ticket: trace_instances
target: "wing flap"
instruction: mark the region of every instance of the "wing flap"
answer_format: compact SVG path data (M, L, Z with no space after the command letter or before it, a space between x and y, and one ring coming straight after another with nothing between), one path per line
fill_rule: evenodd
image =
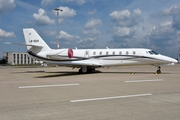
M34 45L30 44L20 44L18 45L26 46L39 47L43 48L42 47L44 46L40 45L36 45L32 44Z

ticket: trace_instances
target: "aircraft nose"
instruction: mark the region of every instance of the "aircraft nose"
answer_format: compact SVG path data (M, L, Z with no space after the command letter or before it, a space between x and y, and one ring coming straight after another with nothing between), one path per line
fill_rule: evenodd
M171 64L172 63L173 64L179 62L175 59L167 56L164 56L164 59L167 59L165 60Z
M177 63L178 61L176 59L172 59L173 64L174 63Z
M177 60L173 58L169 58L169 62L173 63L177 63L178 61Z

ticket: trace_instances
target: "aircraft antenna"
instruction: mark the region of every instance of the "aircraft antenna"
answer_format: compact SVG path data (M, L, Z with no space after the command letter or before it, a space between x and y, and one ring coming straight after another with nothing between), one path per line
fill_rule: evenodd
M54 8L53 11L54 9L57 13L57 37L56 35L57 43L57 49L60 49L60 45L59 34L59 11L64 11L62 9L58 8Z

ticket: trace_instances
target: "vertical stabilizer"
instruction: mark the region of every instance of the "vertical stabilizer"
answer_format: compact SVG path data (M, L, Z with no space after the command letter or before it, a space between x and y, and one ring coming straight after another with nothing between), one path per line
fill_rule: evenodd
M33 28L24 28L23 31L25 39L25 40L27 47L28 51L33 51L31 52L37 53L51 50L51 49L39 35Z

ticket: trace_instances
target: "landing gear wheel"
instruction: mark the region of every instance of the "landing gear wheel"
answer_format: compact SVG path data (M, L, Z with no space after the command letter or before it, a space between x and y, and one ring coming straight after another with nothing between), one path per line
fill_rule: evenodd
M80 70L79 68L79 73L82 74L83 73L81 68Z
M83 67L85 68L80 68L79 71L80 74L91 73L95 71L95 68L89 68Z
M157 74L161 74L161 70L157 70L156 74L157 72Z
M87 73L87 69L88 71L87 67L83 67L79 69L79 73L83 74Z
M95 68L90 68L86 71L89 73L91 73L95 71Z
M157 74L161 74L161 67L159 65L158 68L156 72Z

